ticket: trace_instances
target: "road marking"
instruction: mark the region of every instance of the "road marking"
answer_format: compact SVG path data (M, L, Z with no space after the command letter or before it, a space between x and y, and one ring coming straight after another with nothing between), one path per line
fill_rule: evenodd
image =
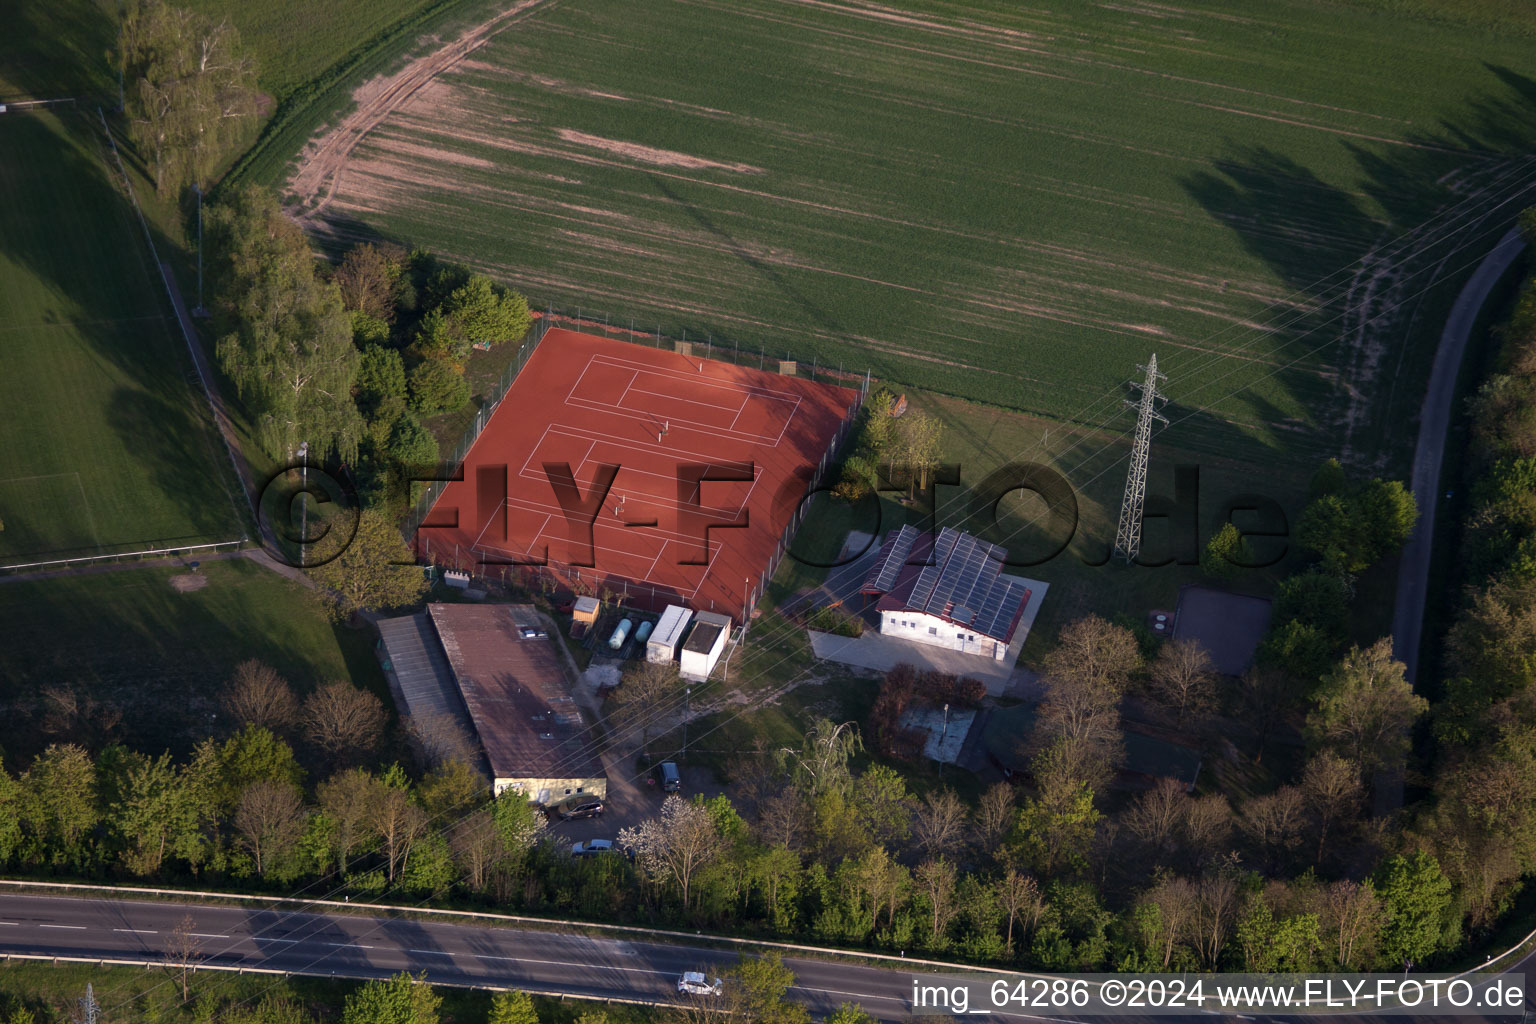
M5 926L18 927L20 926L19 922L14 922L0 921L0 926Z
M231 936L219 934L197 933L186 933L192 937L196 937L216 939L229 939Z
M322 944L330 946L344 948L375 949L375 946L350 943L338 942L326 942Z
M297 940L273 937L260 937L255 941L266 942L277 942L291 944L296 944L301 942L301 940Z
M408 952L420 954L447 956L451 957L456 954L437 950L407 949Z
M154 930L147 930L127 928L114 928L113 932L154 935L159 933Z
M38 927L46 929L73 930L86 930L86 926L65 925L51 924L42 924Z
M632 968L599 964L543 960L524 957L498 956L486 954L470 954L482 959L499 960L530 964L577 967L625 973L637 973L668 976L675 976L679 972Z

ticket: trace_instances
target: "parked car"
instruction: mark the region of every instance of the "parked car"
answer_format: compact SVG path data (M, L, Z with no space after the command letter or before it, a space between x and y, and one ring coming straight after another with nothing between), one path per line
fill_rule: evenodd
M723 990L723 981L719 978L707 979L705 974L698 972L685 972L680 978L677 985L679 993L706 996L720 995Z
M613 851L616 847L614 840L602 839L594 839L573 844L571 851L572 855L576 857L591 856Z
M655 769L655 777L664 792L678 792L681 787L680 773L676 764L670 760L658 764Z
M600 816L604 810L604 805L601 799L596 797L584 797L570 800L556 806L554 812L562 821L581 819Z

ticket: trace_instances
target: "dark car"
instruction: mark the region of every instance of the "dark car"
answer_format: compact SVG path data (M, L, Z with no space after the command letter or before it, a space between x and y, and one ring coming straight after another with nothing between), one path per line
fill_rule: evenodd
M600 816L604 810L604 805L600 799L593 797L588 797L570 801L556 807L556 812L561 820L573 820Z
M681 785L680 774L677 765L671 761L666 761L658 764L655 769L655 777L664 792L679 792Z

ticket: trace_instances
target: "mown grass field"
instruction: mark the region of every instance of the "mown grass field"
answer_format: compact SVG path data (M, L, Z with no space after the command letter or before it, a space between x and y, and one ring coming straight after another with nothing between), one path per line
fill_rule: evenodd
M0 647L0 744L9 762L35 754L48 739L40 729L46 710L39 699L46 687L71 686L121 714L121 726L106 738L122 738L137 750L184 752L210 732L223 729L216 719L221 691L236 664L255 657L277 669L302 694L331 679L346 679L373 690L391 708L386 685L373 653L371 632L332 626L311 591L244 558L203 562L198 571L207 584L183 593L171 580L188 572L182 568L147 568L46 580L0 582L0 617L9 636L31 640Z
M239 539L242 532L233 477L138 223L106 163L105 140L84 110L59 114L14 112L0 121L0 360L0 565L126 550Z
M1432 269L1455 281L1488 214L1531 176L1516 154L1530 148L1536 56L1525 41L1321 2L1084 5L916 1L895 6L797 0L670 0L639 18L620 0L540 8L407 102L359 147L327 212L337 233L405 238L494 273L543 302L702 339L708 335L982 401L1095 425L1118 416L1122 382L1156 350L1194 449L1223 453L1241 436L1305 463L1339 451L1372 465L1405 449L1403 423L1417 408L1439 293L1422 296ZM1361 265L1367 252L1441 214L1411 245Z

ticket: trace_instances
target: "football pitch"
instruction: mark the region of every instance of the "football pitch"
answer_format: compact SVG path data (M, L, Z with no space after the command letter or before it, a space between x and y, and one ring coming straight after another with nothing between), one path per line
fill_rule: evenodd
M13 112L0 118L0 349L0 566L113 552L238 539L243 529L233 498L235 485L157 271L152 267L141 227L105 161L105 139L83 111L61 114Z
M1342 451L1369 465L1406 450L1438 328L1436 307L1480 254L1481 241L1531 198L1536 56L1528 41L1311 0L1116 4L815 0L665 0L639 16L623 0L542 5L406 101L355 150L319 226L347 238L379 234L424 245L514 283L535 301L668 333L873 373L895 382L1095 426L1120 415L1121 384L1156 350L1174 406L1171 443L1210 453L1257 445L1305 464Z

